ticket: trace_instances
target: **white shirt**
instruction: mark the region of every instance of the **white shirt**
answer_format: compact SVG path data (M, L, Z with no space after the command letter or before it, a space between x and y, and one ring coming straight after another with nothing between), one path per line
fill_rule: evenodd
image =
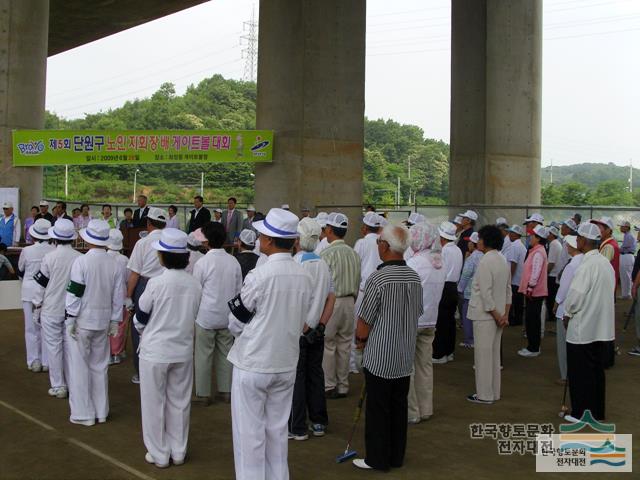
M505 258L507 257L507 253L510 246L512 242L511 241L510 237L508 235L504 237L503 238L503 246L501 250L500 249L500 253L502 253Z
M446 282L453 282L457 283L459 281L463 263L463 256L461 251L457 246L455 242L449 242L442 247L442 253L444 268L446 268Z
M565 267L560 279L559 286L556 296L555 301L558 305L556 312L556 317L562 319L565 311L564 304L569 288L573 280L576 271L580 265L584 256L583 254L578 254L571 258L570 262Z
M407 265L413 269L419 276L421 281L423 297L423 312L418 321L418 328L434 327L436 325L438 313L438 306L441 298L448 269L443 259L443 263L440 269L434 268L429 257L432 253L429 251L421 251L416 254L407 261Z
M123 304L126 297L126 287L128 279L129 273L127 266L129 259L124 255L114 250L107 250L107 255L114 260L115 260L119 267L125 288L123 292Z
M305 323L312 324L309 313L314 302L314 290L311 276L287 253L277 253L269 256L266 263L248 273L242 288L241 299L247 310L256 312L249 323L243 324L230 314L230 328L234 335L238 334L228 356L228 360L237 368L257 373L280 373L296 371L299 354L299 339Z
M118 264L101 248L92 248L84 255L77 258L72 265L70 276L70 284L66 294L66 309L69 314L77 317L76 323L79 328L98 331L109 329L109 322L119 322L122 318L122 312L124 289L121 270ZM77 296L69 291L74 283L85 286L82 296Z
M301 251L294 256L294 260L302 265L305 271L311 276L314 289L313 302L308 314L308 327L314 329L318 324L324 308L328 295L334 292L332 277L329 267L318 255L312 252L303 252Z
M174 228L179 229L179 220L176 214L174 216L167 219L165 228Z
M242 287L242 277L241 268L237 260L223 249L210 249L206 255L194 265L193 276L200 284L202 288L202 298L196 321L199 326L205 329L227 329L229 324L229 311L228 302L239 294Z
M519 239L511 243L506 255L509 264L514 263L516 264L516 269L511 279L511 284L519 286L523 272L525 259L527 254L527 250L523 242Z
M202 258L205 256L202 252L195 250L190 250L189 253L190 254L189 258L189 262L185 270L188 273L192 274L194 269L195 264Z
M554 264L553 269L549 272L549 276L557 277L560 272L562 268L562 244L558 239L554 239L549 245L548 262L550 264Z
M14 215L13 234L13 245L17 245L19 244L21 236L22 231L21 230L21 224L20 220L17 215L13 214ZM5 224L9 222L11 215L9 216L3 216L3 220ZM12 246L12 245L8 245L8 247Z
M573 344L584 344L599 341L610 341L615 338L614 325L615 312L614 307L615 283L615 274L610 262L595 249L585 254L571 284L566 298L564 302L565 316L570 318L567 331L566 341Z
M359 289L364 292L364 286L368 278L377 268L382 262L379 256L377 244L378 234L374 233L368 233L364 238L357 240L354 246L354 249L361 259L361 280Z
M70 274L72 265L75 260L83 254L73 249L71 245L59 245L52 251L48 253L43 257L39 270L41 274L49 280L45 288L37 282L32 302L36 305L42 305L42 315L54 318L59 320L63 320L65 315L65 305L66 289L69 282Z
M316 248L314 251L317 255L320 255L321 252L329 246L329 243L326 237L322 239L321 239Z
M144 237L137 241L132 252L127 268L143 277L152 278L163 273L164 269L159 262L158 251L153 248L152 244L161 237L161 230L153 230Z
M139 357L147 361L162 363L177 363L189 361L193 358L193 347L194 325L201 298L201 287L198 281L183 270L166 269L162 274L149 280L144 291L139 300L139 306L142 311L151 315L141 337Z
M48 253L53 251L56 248L45 241L36 243L23 249L20 254L18 264L18 270L24 272L22 280L22 285L21 294L23 302L31 302L38 287L33 277L38 273L43 257Z

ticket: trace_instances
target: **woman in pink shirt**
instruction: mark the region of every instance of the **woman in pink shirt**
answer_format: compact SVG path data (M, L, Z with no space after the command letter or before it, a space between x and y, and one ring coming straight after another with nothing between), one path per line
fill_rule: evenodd
M542 305L548 293L547 286L547 255L544 247L547 241L548 229L540 225L536 225L529 239L529 251L524 266L520 284L518 291L526 296L525 323L525 328L528 342L528 346L518 351L518 354L524 357L537 357L540 353L541 327L541 311Z

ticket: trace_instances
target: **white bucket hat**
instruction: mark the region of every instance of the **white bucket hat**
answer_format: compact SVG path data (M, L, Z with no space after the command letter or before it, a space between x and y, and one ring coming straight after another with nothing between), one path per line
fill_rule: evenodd
M577 226L575 221L571 218L569 218L565 220L560 224L567 226L570 230L574 231L577 231L578 226Z
M479 239L478 233L477 232L473 232L468 238L470 239L468 240L475 244L477 244Z
M600 240L601 236L599 228L594 223L588 222L584 222L579 225L577 230L578 236L592 240Z
M541 214L537 213L534 213L527 218L526 218L524 222L522 223L525 224L531 222L535 222L540 224L544 224L544 218Z
M197 248L202 246L202 242L198 236L197 236L195 231L194 231L190 233L189 232L187 241L188 245L192 246Z
M546 239L547 239L548 235L549 232L547 228L542 225L536 225L533 230L534 234L541 238Z
M51 239L66 241L75 240L77 236L74 225L72 221L64 218L59 218L52 227L48 228L48 234Z
M247 229L243 229L240 233L239 238L242 243L248 246L255 246L256 238L256 234L253 230Z
M188 253L187 247L188 239L188 235L184 232L175 228L166 228L163 229L159 240L153 242L152 246L155 250L160 251L174 253Z
M508 229L508 232L510 232L520 236L523 236L524 234L523 228L519 225L515 224Z
M439 236L448 240L452 241L456 240L456 227L453 223L446 221L441 223L438 229Z
M552 226L548 228L548 234L554 235L557 238L561 237L560 236L560 234L557 228L558 227Z
M506 218L504 217L498 217L496 220L496 224L498 227L503 226L507 226L508 228L508 223Z
M326 222L326 226L327 225L338 228L348 228L348 217L342 213L337 212L333 212L328 215Z
M266 218L261 221L253 222L252 226L259 232L269 237L291 239L298 237L297 229L299 221L298 217L293 212L278 208L272 208L267 214Z
M451 223L453 223L455 225L460 225L463 218L458 215L456 215L454 219L453 219Z
M320 225L321 228L324 228L326 226L326 222L328 217L328 213L326 212L319 212L315 218L316 222Z
M253 205L249 205L246 210L249 211L257 212L256 211L256 210L254 206Z
M590 223L603 225L612 230L614 229L613 223L611 218L609 217L604 216L598 219L594 219L590 220Z
M478 219L478 215L475 211L471 210L467 210L466 212L458 214L461 218L467 218L477 222Z
M41 240L47 240L50 238L48 232L51 227L51 222L43 218L39 218L41 219L36 220L33 225L29 228L29 233L31 237Z
M147 215L147 218L157 221L166 223L166 222L169 217L168 213L164 210L160 208L155 207L151 207Z
M573 235L566 235L564 239L567 244L575 249L577 249L577 236Z
M80 235L85 242L97 246L107 246L109 243L109 234L110 228L108 223L103 220L95 219L90 221L87 227L80 230Z
M423 223L427 220L426 219L422 214L416 212L412 212L409 216L405 222L409 226L417 224Z
M119 251L123 249L123 235L121 231L117 229L110 229L109 234L109 240L108 249L110 250Z

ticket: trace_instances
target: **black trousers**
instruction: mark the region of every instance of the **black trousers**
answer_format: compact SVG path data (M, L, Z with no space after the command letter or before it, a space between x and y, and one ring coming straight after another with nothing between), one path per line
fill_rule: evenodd
M390 468L398 468L402 466L405 454L407 437L408 407L407 395L409 390L410 380L409 376L396 379L385 379L374 375L364 369L367 396L366 401L365 427L366 463L372 468L386 471Z
M573 344L567 342L567 370L572 409L571 416L580 419L586 409L590 410L594 418L601 421L605 419L605 387L604 354L606 342L595 342L587 344Z
M525 327L528 343L527 349L531 352L537 352L540 350L541 334L541 314L542 304L545 298L546 297L534 297L526 299L525 320Z
M131 322L131 336L133 352L133 360L135 371L139 376L139 362L138 349L140 341L140 336L137 330L133 324L133 319ZM146 288L149 278L145 277L140 277L136 286L133 293L132 300L134 303L134 307L137 312L138 309L138 303L139 299L144 292Z
M517 285L511 285L512 291L512 304L511 308L509 312L509 323L511 326L516 325L522 325L523 321L524 307L524 295L518 292L519 286Z
M455 282L446 282L438 308L438 314L436 326L436 330L433 345L433 358L441 358L453 354L455 349L456 333L455 314L458 302L458 297L457 286Z
M307 428L307 412L311 423L316 424L328 425L328 420L324 384L324 375L322 367L322 362L324 350L324 339L319 339L310 345L304 338L300 336L300 351L293 394L292 407L289 422L289 432L300 435L306 434Z
M548 295L546 298L546 306L547 314L546 321L551 321L555 323L556 319L555 315L553 313L553 308L559 287L556 277L549 276L547 277Z

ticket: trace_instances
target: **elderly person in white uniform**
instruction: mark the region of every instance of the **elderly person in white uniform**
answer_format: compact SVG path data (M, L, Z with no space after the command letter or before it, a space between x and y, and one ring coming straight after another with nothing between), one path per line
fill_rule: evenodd
M190 261L187 246L187 235L178 229L168 228L163 230L160 239L152 244L165 268L162 274L149 280L145 290L138 301L139 309L136 315L136 326L142 331L140 345L140 389L143 438L147 453L144 459L160 468L168 467L170 459L175 466L184 463L188 441L191 391L193 383L193 345L194 325L201 298L201 287L198 281L184 270Z
M297 236L298 218L291 212L276 208L269 211L264 221L259 221L252 224L260 234L260 248L269 257L265 264L254 269L247 275L241 293L231 301L230 329L237 337L227 359L234 365L231 400L235 471L237 480L289 479L287 459L288 455L287 427L299 354L299 341L304 325L315 322L309 316L314 298L314 288L312 278L299 263L293 260L291 252Z

